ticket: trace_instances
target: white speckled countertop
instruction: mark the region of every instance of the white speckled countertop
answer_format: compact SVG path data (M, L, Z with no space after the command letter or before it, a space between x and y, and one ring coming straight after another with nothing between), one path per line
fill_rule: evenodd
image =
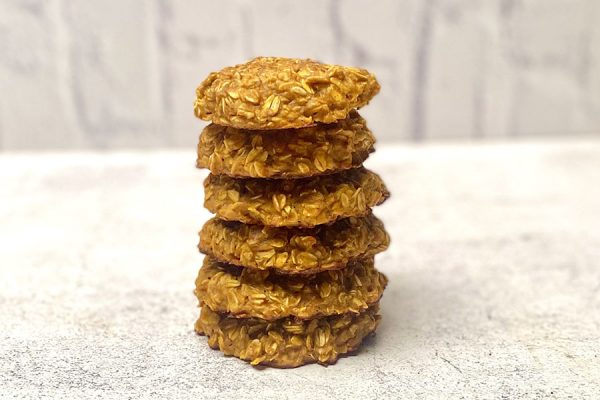
M382 174L394 196L375 212L387 223L394 245L378 258L378 265L391 280L382 302L383 321L378 333L357 356L345 358L329 368L313 365L291 370L258 369L209 349L205 338L194 335L192 327L197 311L191 289L201 259L196 250L196 232L208 215L201 207L201 172L194 169L194 152L27 154L1 154L0 164L0 398L189 398L200 399L393 398L478 398L487 399L598 398L600 394L600 141L590 141L388 147L373 155L366 165Z

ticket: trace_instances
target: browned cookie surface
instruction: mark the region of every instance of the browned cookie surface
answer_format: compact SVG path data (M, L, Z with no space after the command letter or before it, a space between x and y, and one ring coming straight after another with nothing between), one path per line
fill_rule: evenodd
M325 270L339 269L355 259L374 255L385 250L389 244L389 236L385 230L382 222L370 213L364 217L351 217L339 220L332 224L306 228L269 227L260 225L249 225L233 221L226 221L215 218L208 221L200 232L199 250L221 261L245 267L264 270L272 268L281 273L313 273Z
M324 64L312 60L269 57L258 57L244 64L228 67L210 74L196 90L195 115L202 119L210 120L216 124L248 129L277 129L306 127L318 122L331 123L346 117L351 110L366 105L378 92L380 87L374 76L364 69Z
M286 318L270 322L255 318L237 318L215 312L203 305L200 316L195 325L196 332L208 336L208 344L215 349L219 349L227 355L232 355L247 361L254 365L262 364L283 368L289 368L315 362L322 364L333 364L341 356L357 349L365 337L374 332L379 322L378 304L359 314L345 314L304 321Z
M290 178L305 177L336 172L361 165L373 150L375 139L357 112L351 112L349 117L332 124L319 124L312 127L296 129L286 129L278 131L263 130L253 131L213 124L208 125L201 134L198 147L197 167L210 169L213 174L224 174L235 177L278 178Z
M312 227L316 225L331 223L341 218L367 215L372 207L381 203L390 195L387 189L378 175L361 167L334 174L300 179L271 180L248 178L250 179L237 179L221 175L209 175L204 182L205 194L204 206L222 219L269 226L295 226Z
M372 258L353 262L343 269L334 271L327 271L311 275L281 275L271 271L261 271L238 267L218 262L207 255L197 277L195 293L202 304L206 304L214 311L245 318L254 317L266 320L274 320L291 316L301 319L309 319L337 314L360 313L379 300L387 283L386 277L375 269Z

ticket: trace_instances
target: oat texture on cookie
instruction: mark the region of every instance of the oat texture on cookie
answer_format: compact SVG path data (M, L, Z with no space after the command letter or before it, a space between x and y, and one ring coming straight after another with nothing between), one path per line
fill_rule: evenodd
M360 258L371 257L387 249L389 242L389 236L385 230L382 222L373 215L373 213L363 217L351 217L342 219L332 224L318 225L313 228L285 227L271 227L260 225L251 225L233 221L227 221L216 218L209 220L200 231L200 241L198 246L201 251L223 262L258 270L275 269L279 273L302 274L312 274L320 271L344 268L350 262Z
M378 175L361 167L336 174L320 176L312 178L280 180L246 179L237 179L222 175L209 175L204 183L205 195L204 205L208 210L217 214L221 219L270 226L294 226L311 227L322 224L332 223L341 218L366 215L374 207L387 199L389 192Z
M358 350L365 337L374 333L379 323L379 302L388 281L375 267L374 256L388 248L390 240L383 223L371 211L389 197L389 192L379 176L362 165L374 150L375 138L356 110L369 102L380 90L376 78L365 69L325 64L312 60L266 57L259 58L211 73L196 90L195 116L211 122L201 133L197 150L196 167L209 169L210 173L204 182L204 206L216 216L205 223L199 234L198 249L206 255L195 282L195 292L201 311L195 326L196 333L206 336L209 347L257 365L288 368L310 363L333 364L342 356Z
M276 178L299 178L332 173L360 166L374 149L375 140L364 120L354 110L348 117L333 124L319 124L308 128L252 131L213 124L208 125L203 131L199 139L197 164L198 168L208 168L214 174L224 174L233 177Z
M349 313L360 313L379 300L387 283L385 276L376 270L372 258L353 262L343 269L332 271L326 271L311 275L278 275L275 270L261 271L237 267L219 262L208 256L199 272L196 282L196 294L199 300L215 311L239 317L255 317L270 321L286 317L295 317L299 319L313 319L318 317Z
M380 87L374 76L364 69L325 64L310 60L270 57L258 57L244 64L228 67L210 74L196 90L195 114L200 118L221 125L247 129L278 129L306 127L318 123L331 123L345 118L351 111L367 104L378 92Z
M290 368L310 363L333 364L341 356L357 349L365 337L374 332L379 323L378 304L376 304L360 314L350 313L308 320L298 320L294 318L284 318L274 321L267 321L257 318L238 318L222 313L216 312L206 305L202 306L200 316L195 325L196 332L208 336L209 347L220 350L227 355L232 355L247 361L254 365L259 364L284 368Z

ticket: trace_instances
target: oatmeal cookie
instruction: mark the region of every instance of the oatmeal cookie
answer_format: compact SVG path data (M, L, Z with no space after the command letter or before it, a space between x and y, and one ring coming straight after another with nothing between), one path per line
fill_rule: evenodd
M365 69L323 64L312 60L270 57L258 57L244 64L228 67L210 74L196 90L195 113L199 118L212 121L216 124L246 129L277 129L306 127L318 122L331 123L345 118L351 110L365 106L379 91L380 87L375 77Z
M353 111L348 117L333 124L319 124L313 127L275 131L258 130L253 131L211 124L204 129L199 139L197 164L198 168L208 168L214 174L224 174L234 177L279 178L298 178L330 173L360 166L374 149L375 140L364 120L357 112Z
M335 363L340 356L355 351L360 345L364 338L375 331L379 322L378 303L359 314L345 314L310 320L297 320L293 318L286 318L270 322L255 318L237 318L212 311L207 305L202 307L200 316L195 325L196 333L208 336L208 343L211 348L220 350L226 355L232 355L249 362L253 365L265 365L283 368L290 368L316 362L325 365Z
M381 204L390 194L378 175L361 167L334 174L300 179L270 180L250 178L246 179L237 179L221 175L209 175L204 182L205 195L204 206L220 218L226 220L270 226L296 226L311 227L322 224L327 224L346 217L367 215L373 206Z
M280 275L272 271L261 271L238 267L218 262L207 255L197 277L195 293L201 304L206 304L214 311L244 318L254 317L270 321L292 316L298 319L309 319L338 314L359 313L380 300L387 282L386 277L375 269L373 258L353 262L343 269L334 271L327 271L311 275Z
M260 225L249 225L233 221L226 221L215 218L207 221L200 232L199 249L204 253L212 256L220 261L244 267L263 270L272 268L280 273L309 274L325 270L332 270L342 268L351 261L360 258L372 256L385 250L389 244L389 236L385 230L382 222L373 215L369 214L364 217L349 217L328 225L321 225L311 228L268 227Z

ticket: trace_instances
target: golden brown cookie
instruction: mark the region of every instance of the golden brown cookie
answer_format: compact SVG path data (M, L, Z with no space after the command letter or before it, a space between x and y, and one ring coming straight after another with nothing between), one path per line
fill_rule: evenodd
M345 118L351 110L366 105L378 92L380 87L374 76L364 69L323 64L312 60L269 57L258 57L244 64L224 68L220 71L211 73L196 90L195 113L199 118L223 125L246 129L277 129L306 127L318 122L331 123Z
M345 314L304 321L287 318L269 322L255 318L237 318L215 312L203 305L200 316L195 325L196 332L208 336L208 343L211 348L220 350L227 355L232 355L247 361L254 365L260 364L283 368L290 368L310 363L333 364L341 356L357 349L365 337L374 332L379 322L378 304L359 314Z
M389 236L385 230L382 222L370 213L364 217L351 217L339 220L330 225L321 225L311 228L268 227L260 225L249 225L233 221L226 221L215 218L208 220L200 232L199 250L223 262L250 268L265 270L271 268L275 269L280 273L311 273L342 268L351 261L360 258L372 256L385 250L389 244Z
M236 179L222 175L209 175L204 182L205 195L204 206L222 219L269 226L296 226L311 227L317 225L330 223L345 217L367 215L372 207L381 203L388 197L389 193L378 175L363 168L358 168L334 174L300 179L270 180L249 178L245 179Z
M313 127L275 131L267 131L263 130L253 131L211 124L204 129L199 139L197 167L210 169L213 174L224 174L235 177L276 178L292 178L305 177L330 173L356 167L362 164L372 151L375 140L359 113L352 111L348 117L333 124L319 124Z
M310 319L337 314L360 313L379 300L387 283L386 277L374 268L373 258L353 262L343 269L334 271L327 271L311 275L280 275L272 271L261 271L238 267L218 262L207 255L196 279L196 295L202 304L206 304L214 311L244 318L254 317L270 321L291 316L301 319Z

